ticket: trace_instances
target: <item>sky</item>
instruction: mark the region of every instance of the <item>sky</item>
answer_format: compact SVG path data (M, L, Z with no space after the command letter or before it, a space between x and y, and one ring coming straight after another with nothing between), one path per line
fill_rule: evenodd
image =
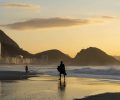
M120 54L120 27L119 29L120 23L120 0L0 0L0 29L4 31L10 37L17 42L20 47L34 54L40 52L52 49L57 49L73 57L82 49L84 49L90 47L96 47L101 49L111 55L115 56L119 56Z

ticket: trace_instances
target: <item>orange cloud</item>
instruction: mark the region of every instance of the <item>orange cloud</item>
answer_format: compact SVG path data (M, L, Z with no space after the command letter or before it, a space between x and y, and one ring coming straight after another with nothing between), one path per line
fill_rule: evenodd
M110 19L114 19L114 17L110 16L102 16L98 17L94 17L86 19L80 19L64 18L57 17L53 18L36 18L29 20L28 20L21 22L17 22L4 25L0 25L0 26L12 29L21 30L33 29L44 28L60 27L65 27L79 25L84 25L88 24L105 22L105 21Z
M36 5L25 3L2 3L1 2L0 7L7 8L18 8L31 9L35 9L39 7L40 6Z
M33 19L21 22L11 23L13 24L1 25L1 26L13 29L21 30L22 28L22 30L29 29L46 28L59 27L64 27L76 25L85 24L89 23L89 21L88 20L80 19L74 19L60 18L47 18L49 19L41 18L36 18L34 19Z
M116 17L112 16L101 16L101 18L108 19L114 19Z

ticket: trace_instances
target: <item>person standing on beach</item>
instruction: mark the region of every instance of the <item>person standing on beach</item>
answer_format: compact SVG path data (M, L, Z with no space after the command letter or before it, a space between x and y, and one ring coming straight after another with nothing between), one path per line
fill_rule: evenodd
M59 71L60 75L60 79L58 80L61 80L61 74L65 75L64 76L64 80L65 80L65 76L68 75L66 73L65 66L62 60L60 63L60 64L57 69Z
M28 73L28 66L26 64L25 68L25 72Z

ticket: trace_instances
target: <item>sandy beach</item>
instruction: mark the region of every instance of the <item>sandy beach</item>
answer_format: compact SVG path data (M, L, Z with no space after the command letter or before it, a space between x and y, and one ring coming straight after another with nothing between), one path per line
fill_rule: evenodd
M0 81L0 100L75 100L79 99L86 100L90 100L88 99L81 99L92 95L107 93L109 92L110 93L120 92L120 84L119 86L120 81L114 81L116 82L111 81L101 80L90 78L71 77L67 77L66 81L64 82L62 79L61 83L56 76L40 75L42 76L37 77L33 77L29 78L26 80L22 80ZM96 100L96 99L89 99L92 100ZM97 100L101 100L102 99L98 99Z

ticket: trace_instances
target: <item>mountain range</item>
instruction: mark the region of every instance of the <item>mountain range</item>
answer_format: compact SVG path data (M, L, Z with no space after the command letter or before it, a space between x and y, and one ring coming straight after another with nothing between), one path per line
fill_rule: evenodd
M12 39L8 36L1 30L0 29L0 34L1 50L1 56L4 57L15 57L22 56L24 58L31 58L40 59L46 62L44 63L46 64L50 64L59 63L62 59L66 64L73 65L85 65L83 66L92 65L109 65L120 64L120 62L116 59L113 57L109 55L103 51L95 47L90 47L86 49L83 49L78 53L77 54L74 58L71 58L69 55L65 54L62 52L56 49L49 50L42 52L34 54L32 54L27 51L26 51L19 47L19 45Z

